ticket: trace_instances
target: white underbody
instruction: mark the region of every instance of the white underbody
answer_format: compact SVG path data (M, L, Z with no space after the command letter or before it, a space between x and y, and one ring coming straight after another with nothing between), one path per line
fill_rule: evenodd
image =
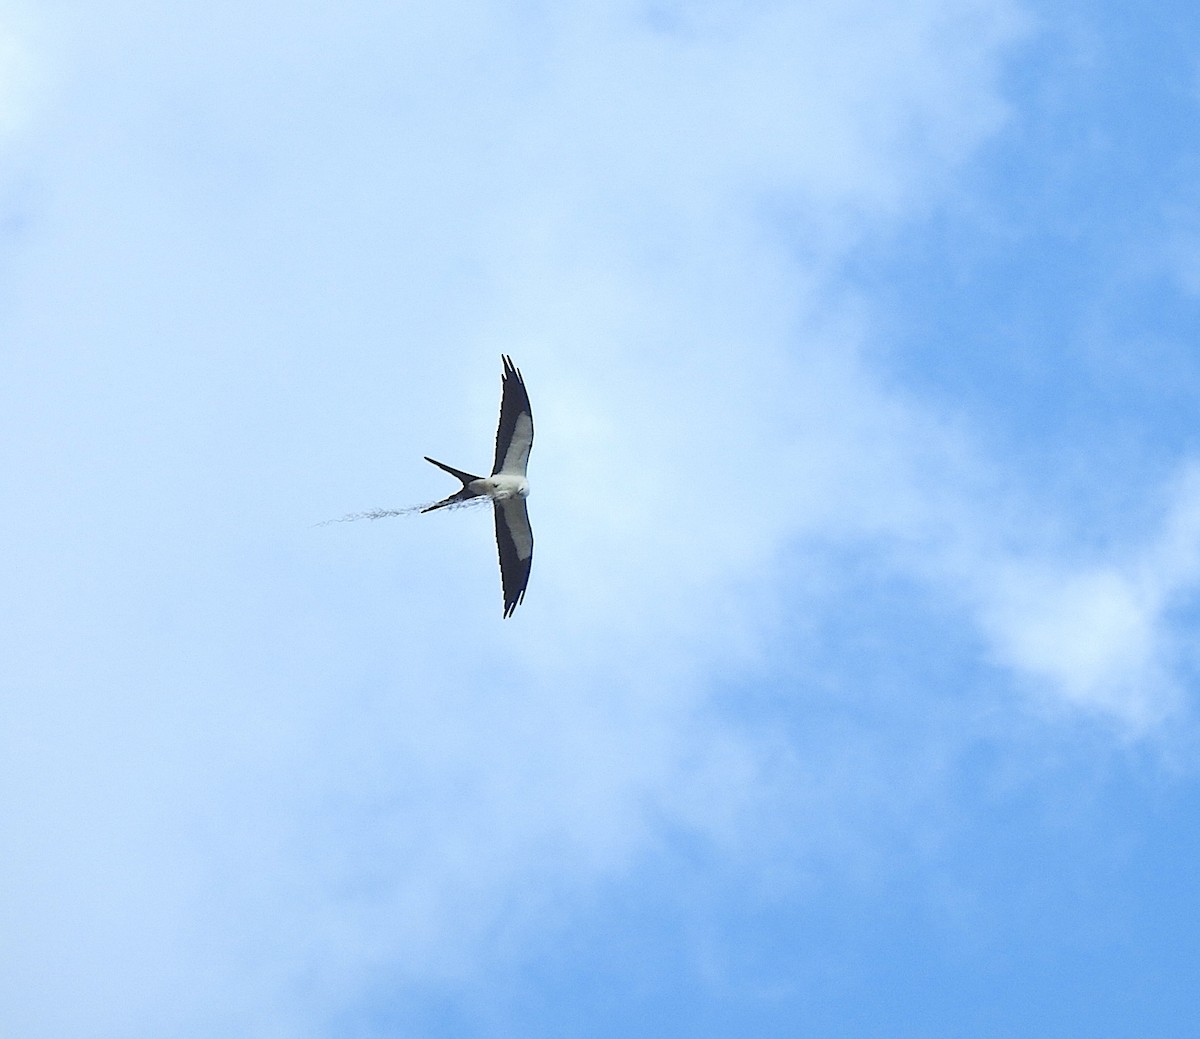
M495 500L504 500L517 497L523 498L529 495L529 486L525 477L500 473L486 478L473 481L468 485L468 489L478 495L485 495Z

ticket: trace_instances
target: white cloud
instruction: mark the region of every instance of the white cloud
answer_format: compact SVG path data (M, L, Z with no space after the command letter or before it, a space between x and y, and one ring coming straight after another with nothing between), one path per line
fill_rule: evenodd
M1021 552L977 546L968 568L983 631L991 640L995 661L1034 681L1039 697L1058 697L1081 709L1108 715L1135 733L1148 733L1183 707L1184 701L1176 673L1180 662L1172 610L1196 594L1200 571L1200 483L1195 466L1184 466L1166 495L1160 530L1150 533L1143 544L1108 550L1108 559L1072 561L1030 551Z
M58 980L3 1010L22 1036L52 1035L50 1006L66 1034L212 1034L211 1005L227 1034L297 1034L374 975L406 979L468 975L510 933L551 925L596 878L619 874L656 840L656 818L734 844L776 766L776 753L716 722L704 706L714 678L756 658L780 556L810 538L886 543L890 557L972 603L1004 664L1042 676L1069 698L1126 713L1125 687L1163 662L1163 620L1195 528L1191 496L1145 559L1075 566L1000 549L1011 532L963 432L882 384L859 355L872 323L834 275L847 247L923 208L1004 117L995 79L1020 22L1007 3L710 4L667 12L616 5L555 5L517 25L505 5L351 6L327 26L314 8L293 19L232 4L157 8L126 44L95 7L100 75L85 61L62 123L53 197L15 340L24 345L18 373L45 394L46 415L28 415L20 487L37 519L9 518L33 574L11 659L28 711L6 764L15 785L41 794L36 809L5 820L19 850L6 865L9 915L46 968L72 953ZM501 349L524 366L539 422L531 504L539 544L533 588L517 619L499 628L491 531L478 513L396 525L280 532L358 506L361 486L440 487L415 473L424 450L467 468L487 451ZM582 491L580 471L617 482L611 496ZM298 1010L299 977L321 983Z
M29 118L35 70L35 62L26 37L16 29L11 18L0 9L0 135L8 136L22 128Z
M1161 707L1162 676L1156 673L1159 657L1157 604L1140 592L1125 575L1109 567L1065 573L1046 568L1012 567L998 574L994 596L985 609L985 623L997 645L999 659L1011 667L1050 681L1053 690L1079 706L1106 709L1137 723L1146 720L1146 713Z

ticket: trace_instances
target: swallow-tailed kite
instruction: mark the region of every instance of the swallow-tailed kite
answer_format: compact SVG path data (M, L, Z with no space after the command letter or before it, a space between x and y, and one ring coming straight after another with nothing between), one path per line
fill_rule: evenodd
M421 511L428 512L475 497L488 496L493 500L497 541L504 599L504 618L510 617L523 599L530 574L533 546L533 539L525 500L529 492L526 472L534 431L529 398L520 372L507 355L503 355L502 397L493 471L489 478L481 478L453 468L426 456L426 460L459 479L464 484L460 491Z

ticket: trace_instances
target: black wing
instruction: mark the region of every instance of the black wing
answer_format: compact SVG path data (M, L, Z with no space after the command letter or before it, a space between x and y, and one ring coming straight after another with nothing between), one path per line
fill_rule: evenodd
M501 411L496 440L495 460L492 475L503 473L524 476L533 439L533 422L529 398L520 372L515 366L509 356L503 355L503 366Z
M523 599L530 575L533 547L533 540L525 498L513 497L494 501L494 507L497 541L504 599L504 618L509 617Z

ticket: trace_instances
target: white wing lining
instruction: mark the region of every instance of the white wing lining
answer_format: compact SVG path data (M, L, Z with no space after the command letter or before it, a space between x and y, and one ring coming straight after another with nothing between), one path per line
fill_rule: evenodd
M533 550L533 538L525 499L520 497L494 500L496 534L504 600L504 617L509 617L523 599L530 575Z

